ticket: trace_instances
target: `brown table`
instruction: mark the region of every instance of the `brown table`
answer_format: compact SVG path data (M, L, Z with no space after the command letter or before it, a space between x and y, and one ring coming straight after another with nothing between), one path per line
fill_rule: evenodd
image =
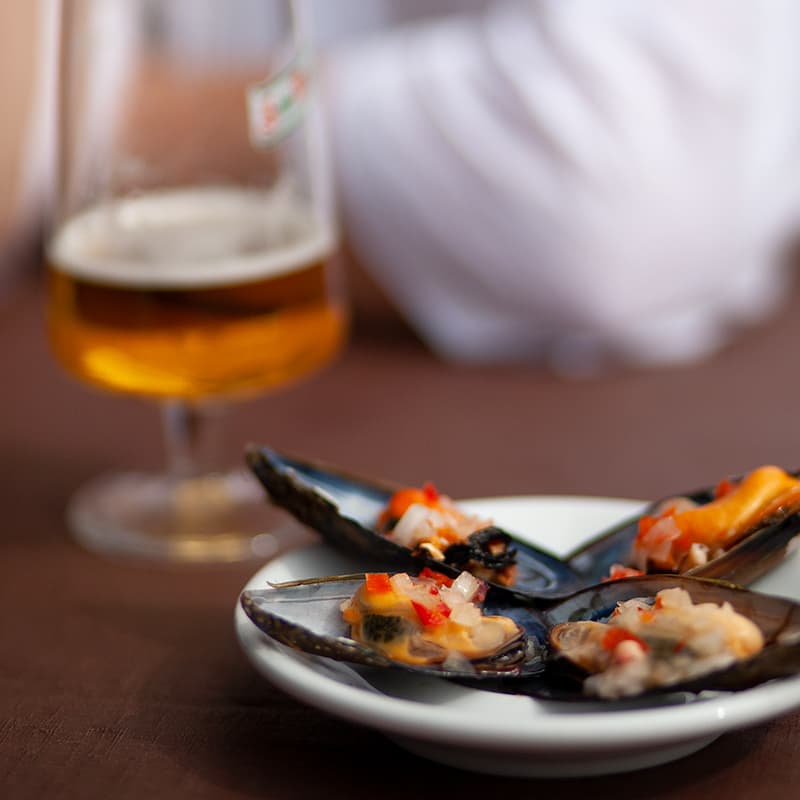
M117 563L84 553L69 539L63 519L64 501L84 479L117 465L156 466L161 458L156 414L150 406L89 391L68 379L50 359L42 329L42 289L36 282L20 287L1 312L0 349L4 378L0 401L0 507L3 511L0 595L3 609L0 643L0 795L7 798L296 797L407 798L413 796L480 797L555 792L562 797L584 798L616 794L642 798L792 797L800 780L800 715L794 713L755 728L725 735L695 756L625 778L609 777L562 782L500 779L458 771L412 756L373 731L337 720L281 693L259 677L240 652L233 634L232 612L239 590L258 565L185 569ZM252 439L343 464L353 470L414 482L431 478L455 496L558 492L648 498L767 462L798 465L800 375L791 349L800 341L800 318L789 308L771 324L750 333L703 366L648 372L623 372L592 380L567 383L539 369L444 367L408 336L372 326L361 329L338 364L304 385L241 406L231 430L231 457L235 457L244 441Z

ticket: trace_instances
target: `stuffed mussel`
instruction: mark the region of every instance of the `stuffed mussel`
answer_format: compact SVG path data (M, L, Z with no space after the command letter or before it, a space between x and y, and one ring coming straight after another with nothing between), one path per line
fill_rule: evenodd
M589 584L608 579L653 573L676 573L731 581L741 585L748 585L781 561L789 551L789 545L800 532L800 482L796 476L774 466L763 466L736 480L724 479L712 489L704 489L668 498L652 505L645 513L624 522L597 537L571 554L566 559L572 569L582 575Z
M272 589L244 591L240 600L246 613L261 630L287 646L317 655L373 667L391 667L444 677L473 679L536 675L544 669L540 645L545 637L539 617L509 603L513 596L504 592L487 599L486 584L465 571L454 579L426 568L419 575L376 573L315 579L275 585Z
M717 581L679 576L647 576L604 583L555 602L547 609L535 609L524 598L493 589L466 573L454 580L426 568L419 576L378 574L314 579L243 593L241 601L246 613L261 630L283 643L306 652L373 667L401 669L468 681L480 680L482 688L564 700L590 699L615 700L659 692L741 689L800 672L800 605L786 599L760 594Z
M739 690L800 672L800 606L789 599L761 594L719 581L679 576L652 575L609 582L576 594L543 612L548 634L549 651L546 696L561 698L579 692L582 697L614 699L665 691Z
M485 519L463 512L451 500L428 485L417 490L349 475L333 467L287 456L265 447L251 447L246 454L249 466L264 486L273 502L319 533L334 546L357 555L366 555L396 569L416 570L428 566L454 577L465 569L492 584L537 597L563 596L587 584L586 578L554 555L517 540Z
M464 513L430 485L415 490L348 475L330 466L289 457L267 448L251 447L247 455L248 464L268 491L272 501L324 536L334 546L377 559L395 568L414 570L426 565L453 576L465 569L490 583L545 602L606 580L652 573L675 573L720 579L748 585L784 558L800 528L800 480L777 467L762 467L737 480L725 480L714 486L653 504L645 513L628 520L599 535L563 559L514 538L485 519Z

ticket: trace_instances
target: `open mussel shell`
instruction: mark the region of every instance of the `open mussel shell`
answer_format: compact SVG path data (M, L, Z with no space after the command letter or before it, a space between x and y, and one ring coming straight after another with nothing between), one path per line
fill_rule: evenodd
M391 668L445 678L478 680L513 676L522 677L536 675L544 670L543 654L547 631L537 613L513 605L513 596L507 593L488 594L482 610L487 615L504 615L512 618L520 628L520 637L492 657L471 662L471 666L419 665L405 664L391 659L382 653L349 637L349 626L343 619L341 608L343 601L349 600L363 583L364 574L311 579L280 584L261 590L245 590L239 598L244 611L257 627L272 638L294 649L314 655L371 667Z
M414 570L427 565L454 577L463 569L463 563L439 561L394 542L376 531L378 517L395 491L402 487L349 474L329 465L294 458L265 447L251 446L246 453L248 465L266 489L273 503L289 511L295 518L319 533L333 546L355 554L366 555L398 570ZM548 598L565 596L586 585L588 580L556 556L511 537L506 532L491 529L512 541L516 552L517 574L511 590L535 598Z
M790 544L800 532L800 513L787 507L764 519L723 554L683 574L690 576L725 580L741 585L748 585L766 573L783 560L791 550ZM607 576L612 565L616 563L627 564L641 517L652 512L662 501L650 505L645 511L606 530L566 556L565 559L572 571L582 576L586 585L598 583ZM712 486L679 495L704 505L714 499L714 490Z
M541 612L546 626L552 631L562 623L580 621L606 621L618 603L633 598L653 598L660 590L677 587L687 590L695 604L709 602L719 605L726 602L761 628L765 643L763 650L755 656L723 669L647 691L641 694L661 694L669 692L698 692L706 690L740 690L760 684L772 679L798 674L800 670L800 605L785 598L758 593L721 581L670 575L650 575L610 582L579 592ZM545 682L538 682L528 689L531 694L556 699L582 699L603 700L595 697L587 698L581 692L582 682L589 674L559 652L558 637L552 636Z

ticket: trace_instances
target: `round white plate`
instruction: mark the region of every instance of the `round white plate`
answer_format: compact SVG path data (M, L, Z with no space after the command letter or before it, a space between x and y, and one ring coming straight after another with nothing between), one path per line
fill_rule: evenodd
M525 696L499 694L462 687L442 680L353 668L345 664L296 652L272 641L254 626L237 605L234 622L241 647L258 671L273 683L304 702L351 721L378 729L407 749L441 763L486 773L519 776L580 776L626 771L667 762L698 750L723 733L768 720L800 706L800 677L775 681L750 690L695 699L670 697L655 703L613 710L598 704L542 702ZM519 536L559 554L567 553L582 541L641 508L642 502L620 499L539 496L476 500L462 504L492 517L496 523ZM370 569L370 565L320 544L285 554L264 566L248 583L246 588L262 588L273 582ZM800 600L800 562L793 556L753 587Z

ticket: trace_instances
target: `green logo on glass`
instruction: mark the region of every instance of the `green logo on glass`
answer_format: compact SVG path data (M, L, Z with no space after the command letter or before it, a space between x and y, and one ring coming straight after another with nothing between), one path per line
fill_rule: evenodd
M302 121L304 115L309 87L310 75L306 59L298 58L276 76L247 88L247 100L250 140L255 147L261 148L270 146L280 141L292 133Z

